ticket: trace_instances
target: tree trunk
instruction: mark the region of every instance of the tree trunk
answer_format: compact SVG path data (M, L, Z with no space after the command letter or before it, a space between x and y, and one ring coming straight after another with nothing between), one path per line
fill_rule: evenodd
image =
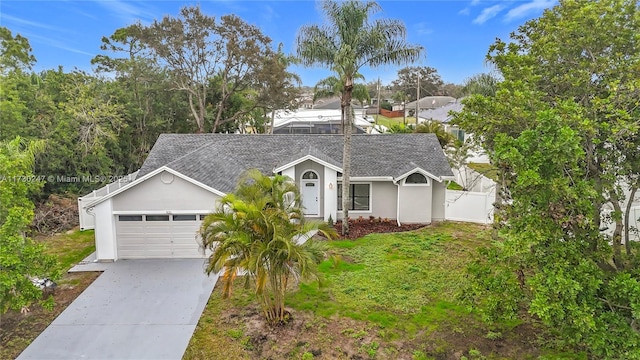
M622 270L624 267L621 257L622 237L623 224L622 217L622 211L620 206L619 199L613 190L610 194L611 199L610 200L614 208L613 218L615 219L615 229L612 237L613 253L613 261L617 269L618 270Z
M197 128L197 133L203 133L204 131L204 123L203 119L201 119L199 114L195 107L194 103L193 102L193 94L189 92L188 95L188 100L191 112L196 122L198 129Z
M353 86L352 79L347 78L345 81L344 94L342 99L343 119L345 119L343 122L343 165L342 188L342 212L343 216L342 223L342 235L349 235L349 226L348 222L349 218L350 192L351 152L352 119L351 101Z
M275 115L275 108L273 108L271 114L271 127L269 133L269 134L273 134L274 129Z
M626 205L624 217L624 227L625 249L627 255L631 255L630 238L629 220L631 208L638 188L637 186L632 187L627 204Z

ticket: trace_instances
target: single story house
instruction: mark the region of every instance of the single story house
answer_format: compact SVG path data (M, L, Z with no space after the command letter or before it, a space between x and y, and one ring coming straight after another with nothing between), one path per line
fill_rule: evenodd
M409 102L403 105L398 105L393 107L393 110L405 110L408 117L409 116L414 116L417 108L418 113L423 110L434 109L441 107L451 102L456 101L456 98L449 96L426 96L415 101Z
M266 174L281 174L289 176L300 188L306 217L324 220L341 218L341 193L343 136L337 135L164 134L159 137L142 166L132 181L102 196L83 202L81 212L86 211L94 216L97 261L139 258L196 258L205 256L196 237L203 217L215 210L217 202L222 196L235 190L239 177L248 169L256 168ZM353 135L350 214L354 217L376 217L396 219L398 223L430 223L445 219L445 180L453 179L453 173L434 134L400 134L366 135Z
M310 109L298 109L293 111L283 110L276 110L274 121L273 134L338 134L342 133L342 119L341 110L330 109L326 110ZM363 109L354 110L353 127L353 133L377 133L372 124L374 118L368 117Z

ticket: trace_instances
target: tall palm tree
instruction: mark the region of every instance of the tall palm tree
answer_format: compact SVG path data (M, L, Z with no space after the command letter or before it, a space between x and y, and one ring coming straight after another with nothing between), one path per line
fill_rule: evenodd
M338 96L342 99L344 91L344 86L343 79L333 76L331 76L321 80L315 85L314 90L313 102L321 98L328 98ZM352 98L358 101L362 105L366 102L370 102L370 96L367 87L363 84L354 84L352 94ZM346 109L341 100L342 132L344 135L346 123L345 122L346 117L345 113ZM357 74L356 77L359 78L364 79L363 75Z
M272 324L282 324L287 322L289 314L284 309L285 294L291 278L298 279L317 276L316 265L324 258L321 244L313 240L301 243L300 239L313 230L318 230L328 238L335 236L335 230L323 222L309 222L304 220L299 190L288 177L280 175L266 176L255 170L250 170L243 176L235 193L224 196L219 203L216 212L206 217L200 230L204 247L212 251L207 268L208 273L224 271L222 275L224 297L230 295L233 283L239 271L246 271L246 286L252 282L266 320Z
M402 21L389 19L378 19L370 22L369 17L380 11L381 7L374 1L361 2L352 0L342 1L326 0L321 4L327 23L323 25L304 25L297 36L297 54L304 66L318 65L330 68L344 84L341 100L347 125L352 123L351 101L354 89L354 79L362 68L367 66L372 67L388 64L400 65L416 61L424 49L420 46L407 44L405 40L406 29ZM342 234L348 234L349 184L351 168L351 126L344 126L344 133L342 192L343 206Z

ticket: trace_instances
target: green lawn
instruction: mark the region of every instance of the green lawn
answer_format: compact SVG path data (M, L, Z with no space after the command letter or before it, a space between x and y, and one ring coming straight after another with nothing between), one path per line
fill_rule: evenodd
M421 359L450 358L456 353L471 358L504 359L508 358L533 359L539 354L531 339L533 332L531 325L516 322L509 324L485 324L458 300L467 285L466 266L477 253L477 248L490 244L486 228L472 224L445 222L412 232L370 235L354 241L328 241L328 258L319 265L322 280L305 283L288 295L287 306L293 310L293 323L277 329L265 329L253 298L252 290L237 284L230 299L222 299L220 286L216 287L187 349L184 359L265 359L314 359L314 353L325 359L347 359L359 356L364 359L394 359L398 358Z
M38 240L46 245L46 252L56 256L61 266L61 270L65 272L82 260L95 251L95 239L93 230L80 231L76 230L69 233L59 234Z
M388 128L395 124L403 124L404 119L401 117L389 118L382 115L372 115L374 119L377 119L375 123L378 124L386 126ZM407 124L415 124L415 117L408 117L406 118Z

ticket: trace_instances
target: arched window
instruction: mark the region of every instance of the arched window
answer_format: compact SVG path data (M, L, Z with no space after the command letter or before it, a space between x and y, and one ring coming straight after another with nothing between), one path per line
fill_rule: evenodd
M414 173L406 177L404 184L415 185L429 185L428 180L425 175L424 175L420 173Z
M312 171L308 171L303 174L302 179L318 179L318 175L314 172Z

